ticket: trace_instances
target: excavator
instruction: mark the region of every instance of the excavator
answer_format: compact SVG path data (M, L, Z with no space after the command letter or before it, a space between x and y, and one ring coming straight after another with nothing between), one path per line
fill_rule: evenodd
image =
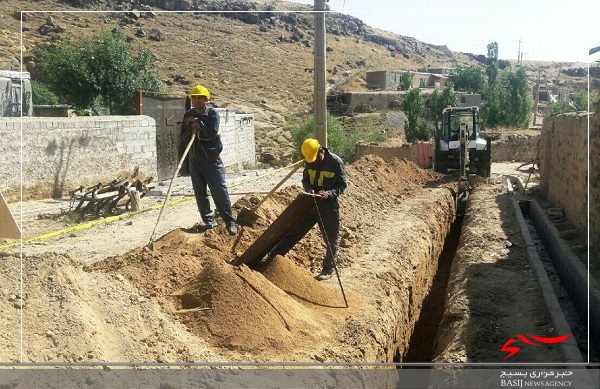
M476 105L472 107L447 107L442 112L443 116L442 121L438 123L438 134L435 141L435 150L433 164L434 171L447 174L449 169L459 169L460 179L466 179L467 173L486 177L490 177L491 165L491 141L480 137L480 124L479 109Z

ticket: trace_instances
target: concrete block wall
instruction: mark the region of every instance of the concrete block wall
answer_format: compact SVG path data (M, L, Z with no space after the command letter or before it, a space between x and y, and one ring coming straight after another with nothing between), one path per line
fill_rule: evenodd
M103 116L99 117L74 117L70 118L28 117L18 118L0 118L0 132L3 140L0 150L3 160L0 170L0 191L14 191L20 189L20 162L22 153L23 191L34 188L49 193L41 193L36 197L48 197L63 194L79 186L112 181L122 171L132 171L135 166L139 166L141 174L147 177L157 175L156 128L154 119L147 116ZM23 135L21 140L21 125Z
M540 157L541 189L553 203L565 210L566 217L578 228L582 230L587 229L587 201L588 135L588 114L580 113L570 113L545 118L543 124L540 145Z
M256 163L255 136L254 121L254 115L250 114L239 114L231 109L217 109L220 117L221 135L221 140L223 144L223 151L221 155L223 162L226 167L245 168L253 168Z

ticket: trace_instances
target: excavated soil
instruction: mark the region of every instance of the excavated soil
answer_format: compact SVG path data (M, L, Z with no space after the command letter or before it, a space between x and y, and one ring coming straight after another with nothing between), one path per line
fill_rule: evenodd
M421 169L406 160L385 161L369 155L346 167L350 184L341 199L341 236L338 265L349 305L347 309L336 278L318 283L312 276L319 271L325 248L317 228L313 229L286 257L279 256L262 273L228 264L265 230L301 190L298 186L287 187L270 198L259 208L260 219L254 228L245 228L238 246L221 225L205 233L191 233L189 219L182 218L180 225L156 241L152 252L127 227L91 229L68 238L71 250L46 250L53 242L23 251L23 297L19 288L20 264L18 253L2 253L3 272L0 277L3 286L0 307L5 314L0 320L0 360L14 362L20 360L20 310L22 306L23 361L100 362L194 362L215 361L402 362L407 352L412 332L437 269L437 261L454 218L456 183L450 178ZM524 258L517 225L511 220L511 210L500 188L505 181L501 178L477 181L467 216L450 290L453 295L439 334L438 361L500 362L505 355L499 349L506 340L520 332L549 336L548 319ZM92 263L76 254L89 252L89 245L97 245L96 251L110 253L112 245L130 239L138 244L136 249ZM235 203L235 213L260 201L262 195L252 192ZM150 215L132 223L150 231L153 225ZM557 350L543 350L552 361L561 360ZM522 299L515 298L515 291L525 291ZM197 212L191 203L188 213ZM441 302L435 309L444 309Z

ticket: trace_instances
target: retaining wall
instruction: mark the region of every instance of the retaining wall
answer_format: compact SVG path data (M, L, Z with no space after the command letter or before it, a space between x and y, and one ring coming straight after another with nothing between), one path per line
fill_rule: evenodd
M418 148L417 144L396 144L374 143L358 143L355 150L357 159L366 155L375 155L380 157L386 161L390 160L393 158L404 158L418 164Z

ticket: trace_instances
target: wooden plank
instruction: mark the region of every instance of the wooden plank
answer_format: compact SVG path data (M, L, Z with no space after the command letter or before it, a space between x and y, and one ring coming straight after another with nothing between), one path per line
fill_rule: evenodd
M231 262L232 264L238 266L242 264L251 263L261 259L270 252L270 251L285 235L314 205L314 201L312 197L301 194L298 195L292 202L282 213L246 251L238 258Z
M7 205L7 202L0 191L0 199L1 197L0 206L0 238L13 239L21 239L21 233L20 229L15 220L10 210Z

